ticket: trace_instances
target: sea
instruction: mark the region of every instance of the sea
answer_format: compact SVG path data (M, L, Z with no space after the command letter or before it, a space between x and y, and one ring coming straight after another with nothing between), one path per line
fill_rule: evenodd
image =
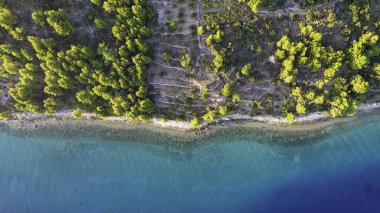
M187 149L179 151L161 144L155 143L153 136L150 143L142 143L138 137L128 140L109 140L99 137L77 135L68 137L64 134L32 134L12 131L7 128L0 127L0 212L39 212L87 212L168 213L172 212L187 213L222 213L226 212L248 213L252 212L263 213L281 212L298 213L324 213L328 212L341 213L380 213L380 115L372 115L355 119L318 138L311 140L303 138L293 138L297 143L281 143L277 136L274 143L269 131L264 138L256 131L245 130L228 132L222 135L217 134L203 139ZM284 134L284 140L293 134Z

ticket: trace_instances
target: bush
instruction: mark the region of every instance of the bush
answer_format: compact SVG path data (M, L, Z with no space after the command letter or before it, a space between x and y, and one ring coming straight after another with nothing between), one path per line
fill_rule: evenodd
M173 22L170 22L168 28L170 32L175 32L177 30L177 26L175 22L171 21Z
M204 120L210 122L216 120L218 116L218 113L214 110L209 110L203 117Z
M201 123L201 121L196 117L194 118L190 121L190 125L194 128L197 128Z
M8 120L12 118L12 114L11 111L4 111L0 110L0 120Z
M221 91L224 96L228 97L232 96L234 91L233 86L231 83L226 83L228 84L225 84L222 90L223 91Z
M73 109L72 116L74 118L79 119L83 117L82 113L84 112L82 109L78 108L74 110Z

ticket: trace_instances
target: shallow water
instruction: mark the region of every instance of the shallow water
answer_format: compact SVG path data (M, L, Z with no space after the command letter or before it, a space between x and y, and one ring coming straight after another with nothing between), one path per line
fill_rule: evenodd
M282 146L277 144L257 142L255 133L241 132L235 135L212 138L202 145L187 152L176 152L164 146L134 141L107 141L91 138L75 138L23 136L13 134L4 129L0 131L0 212L362 212L380 212L380 116L372 116L353 123L332 135L306 145L298 146Z

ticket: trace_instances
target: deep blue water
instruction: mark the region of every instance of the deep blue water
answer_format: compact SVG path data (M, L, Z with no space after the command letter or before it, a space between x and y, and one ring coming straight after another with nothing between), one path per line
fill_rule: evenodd
M366 122L361 122L324 139L302 146L285 146L255 142L255 133L249 134L249 140L235 140L231 137L215 138L187 153L179 154L159 145L138 143L138 141L127 141L123 142L103 141L92 138L48 138L14 135L4 130L0 131L0 212L166 212L332 212L380 212L380 117L372 117Z

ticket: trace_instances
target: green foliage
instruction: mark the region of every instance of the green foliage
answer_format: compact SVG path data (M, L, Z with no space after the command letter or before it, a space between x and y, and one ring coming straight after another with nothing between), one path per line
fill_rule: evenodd
M287 112L286 114L285 112L284 118L286 122L290 124L294 122L295 118L295 115L293 113Z
M369 86L368 82L365 81L362 76L358 75L355 75L351 81L351 83L353 91L359 94L363 94L367 92L368 84Z
M217 119L218 115L217 111L213 110L209 110L202 118L206 121L211 122Z
M74 118L79 119L83 117L83 115L82 115L84 111L82 109L78 108L74 110L73 109L72 116Z
M232 95L232 99L231 100L233 104L234 102L234 104L238 102L238 100L239 102L241 98L240 94L236 93Z
M251 64L247 64L243 66L241 70L241 72L244 76L249 77L252 75L253 71L252 65Z
M380 64L375 64L373 67L373 71L375 78L375 79L380 80Z
M177 30L177 26L175 22L173 22L173 21L169 23L168 28L170 32L175 32Z
M330 102L331 107L329 113L332 118L339 116L346 116L346 115L350 116L354 115L359 106L359 102L356 100L348 96L347 92L341 92L338 96L334 96Z
M360 37L358 41L353 41L352 46L348 49L350 56L351 60L350 64L353 70L360 70L367 66L369 64L369 60L367 55L365 53L366 49L371 46L374 46L377 42L379 40L379 36L377 35L373 32L370 31L365 33Z
M107 27L105 21L99 18L97 18L93 20L95 21L94 22L95 26L99 29L105 29Z
M152 10L147 1L139 1L91 0L95 5L102 6L108 14L105 18L102 12L94 15L90 20L94 20L96 26L101 29L108 28L103 20L113 24L111 31L116 39L95 35L99 45L88 45L70 44L68 40L49 38L50 32L41 39L36 32L31 36L26 37L25 31L17 26L17 17L4 7L0 11L0 26L6 27L8 32L15 38L19 40L27 38L27 42L12 42L0 45L1 74L8 77L9 94L13 100L9 102L18 109L35 113L53 113L60 109L72 108L85 110L96 114L102 118L110 115L117 116L126 115L130 118L146 121L154 111L154 104L148 97L148 88L146 80L146 69L151 60L146 54L149 48L144 39L152 34L147 24L153 17ZM74 26L64 9L41 11L37 10L32 14L32 18L36 24L42 27L50 26L61 36L71 36L74 32ZM72 41L76 43L85 44L89 41Z
M60 106L62 106L63 103L62 102L60 99L52 97L50 97L48 98L43 101L43 105L46 110L47 113L49 114L57 112Z
M150 99L145 99L147 100L143 100L139 102L139 109L142 113L147 114L151 114L154 110L155 109L154 104Z
M202 100L206 100L208 96L208 92L207 88L203 87L202 86L200 93L201 91L200 97Z
M3 6L4 7L0 7L0 26L6 30L15 40L21 41L25 40L26 36L24 29L15 26L17 23L17 18L10 10Z
M194 128L200 127L198 126L202 123L201 122L196 116L195 118L191 119L190 124L190 125Z
M330 47L326 47L322 45L322 34L315 31L311 25L307 25L299 24L301 38L301 42L291 42L289 37L285 35L277 42L278 49L277 49L275 54L282 62L282 68L279 77L286 83L292 83L296 78L299 71L297 66L305 66L313 72L317 72L324 68L324 76L325 80L331 80L342 65L342 62L344 55L342 51L335 51Z
M69 36L74 32L75 28L73 24L69 21L68 17L64 11L60 9L59 10L55 10L45 11L44 14L45 14L47 23L52 27L53 27L57 34L61 36Z
M171 57L170 56L167 52L164 52L162 55L162 57L165 62L169 62Z
M252 12L258 12L264 2L263 0L237 0L240 2L244 2L248 4L248 6L250 6L252 10Z
M227 106L220 106L219 109L219 114L222 116L227 116L228 114L228 110Z
M13 28L17 23L17 17L8 9L4 7L3 7L1 8L0 9L0 26L5 29L9 31L9 29Z
M47 20L47 16L44 12L40 11L34 11L32 14L32 18L36 23L37 24L42 27L47 26L48 22L47 24L46 18Z
M12 118L12 114L11 111L7 110L0 109L0 120L10 120Z
M223 88L221 92L224 96L229 97L233 95L234 89L232 84L230 83L226 83Z
M90 0L91 2L92 3L98 6L102 6L101 5L103 2L103 0Z
M201 36L204 35L205 31L204 27L202 26L198 26L197 30L197 34Z
M191 70L192 68L191 63L191 59L189 54L187 53L186 53L182 55L180 63L182 67L188 70Z

